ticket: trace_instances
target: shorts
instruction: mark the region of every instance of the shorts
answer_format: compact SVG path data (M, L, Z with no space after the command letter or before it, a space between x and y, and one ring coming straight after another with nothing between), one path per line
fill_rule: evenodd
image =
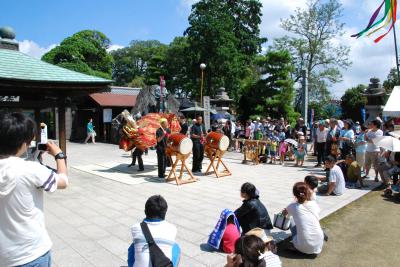
M375 170L378 170L378 158L379 152L366 152L365 155L365 166L368 170L369 169L371 168L371 164L373 166Z
M364 167L365 161L365 153L356 153L356 160L359 166Z
M276 155L276 151L270 151L270 155L271 157L275 157Z

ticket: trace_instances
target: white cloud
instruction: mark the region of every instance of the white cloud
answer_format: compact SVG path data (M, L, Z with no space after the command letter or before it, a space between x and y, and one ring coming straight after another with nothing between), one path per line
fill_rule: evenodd
M371 77L378 77L383 82L389 72L390 68L395 67L395 62L393 38L391 33L379 43L375 44L372 38L363 37L358 39L351 38L350 35L360 31L365 25L356 28L345 27L345 34L333 41L351 46L350 59L353 63L351 67L342 71L343 77L343 81L332 86L331 91L335 98L340 98L346 89L361 84L368 84ZM289 17L294 12L297 7L304 8L307 2L306 0L283 0L279 1L271 0L262 0L263 8L262 10L263 14L262 22L260 27L262 36L266 36L269 40L267 46L272 44L274 38L278 38L288 34L280 26L281 20ZM357 1L351 0L340 0L344 8L353 10L354 14L363 21L368 21L368 20L377 7L377 3L370 1L366 1L361 4ZM357 13L354 8L356 5L358 9Z
M52 44L46 47L42 47L33 41L29 40L24 40L19 42L19 50L24 53L39 59L46 53L52 49L58 45L56 44Z
M107 52L109 52L117 50L126 47L121 45L116 44L112 44L107 50Z

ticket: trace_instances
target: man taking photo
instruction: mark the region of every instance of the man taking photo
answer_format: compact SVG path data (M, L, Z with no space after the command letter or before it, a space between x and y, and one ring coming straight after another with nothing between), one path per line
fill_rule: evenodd
M52 243L45 227L43 204L43 192L52 193L58 189L64 189L68 186L67 169L65 161L66 157L58 146L51 142L47 143L47 150L50 155L54 156L58 169L54 171L37 162L27 161L19 157L25 154L36 133L34 122L20 113L0 113L0 120L0 235L0 266L51 266L51 256L50 251Z

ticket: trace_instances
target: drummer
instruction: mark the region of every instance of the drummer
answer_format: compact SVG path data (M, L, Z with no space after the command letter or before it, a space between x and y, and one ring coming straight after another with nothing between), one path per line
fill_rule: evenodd
M168 128L168 124L167 119L163 118L159 120L161 126L156 132L157 143L156 148L157 155L158 169L158 177L160 178L164 178L166 177L165 173L167 165L167 157L166 153L167 143L167 139L170 133L170 129Z
M193 125L191 129L191 138L193 142L193 164L192 171L193 173L197 172L201 172L202 167L202 163L204 155L204 144L203 146L205 135L206 135L206 131L205 127L202 122L202 118L203 117L199 116L196 119L196 124Z

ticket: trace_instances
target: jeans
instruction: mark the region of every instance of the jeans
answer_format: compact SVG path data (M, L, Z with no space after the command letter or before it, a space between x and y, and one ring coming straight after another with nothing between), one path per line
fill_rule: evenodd
M36 259L28 263L18 266L19 267L51 267L51 253L49 250L48 252Z
M292 236L292 240L297 234L297 229L295 224L293 223L291 223L290 229Z

